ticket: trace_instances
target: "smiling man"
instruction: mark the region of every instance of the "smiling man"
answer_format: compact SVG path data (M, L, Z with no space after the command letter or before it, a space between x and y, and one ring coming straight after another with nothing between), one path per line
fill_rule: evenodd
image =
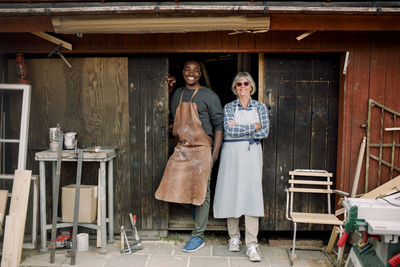
M189 240L182 251L193 252L204 246L204 234L208 221L210 202L210 178L212 165L218 157L223 137L223 110L218 96L211 90L200 85L199 80L202 74L200 64L196 61L190 60L185 63L183 70L183 77L186 83L185 87L176 89L171 97L170 108L174 121L173 134L177 140L177 144L172 155L169 159L160 184L155 195L157 199L170 202L190 204L195 205L195 227ZM168 83L172 84L175 80L166 78Z

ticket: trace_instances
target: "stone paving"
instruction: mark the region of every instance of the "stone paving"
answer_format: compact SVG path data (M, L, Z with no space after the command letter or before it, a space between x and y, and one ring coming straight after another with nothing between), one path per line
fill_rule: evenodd
M262 256L262 261L258 263L251 263L245 253L243 246L240 252L229 252L227 244L219 242L211 242L206 240L206 246L194 253L186 253L182 251L185 242L175 240L163 241L142 241L143 249L130 254L121 254L119 249L121 244L117 241L113 244L107 244L108 253L104 254L100 254L98 249L91 245L88 251L77 253L76 264L77 267L123 267L127 266L144 267L221 267L274 266L279 267L290 266L285 248L268 246L266 242L260 242L259 246ZM49 253L41 253L37 250L32 251L24 250L21 263L21 267L70 266L70 259L67 255L66 250L62 249L56 251L56 256L54 265L49 263ZM297 267L328 267L332 266L329 260L322 252L316 251L297 251L297 259L293 265Z

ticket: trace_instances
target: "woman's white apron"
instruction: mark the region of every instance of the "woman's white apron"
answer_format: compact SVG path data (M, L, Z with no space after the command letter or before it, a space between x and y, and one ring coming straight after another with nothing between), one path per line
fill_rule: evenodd
M225 135L221 153L220 162L214 200L214 204L213 209L215 218L224 218L233 217L237 218L244 215L260 217L264 216L264 205L262 187L262 145L258 142L246 141L244 137L235 138ZM258 112L254 109L249 111L236 109L234 119L239 124L253 124L259 121ZM240 139L244 141L237 141Z

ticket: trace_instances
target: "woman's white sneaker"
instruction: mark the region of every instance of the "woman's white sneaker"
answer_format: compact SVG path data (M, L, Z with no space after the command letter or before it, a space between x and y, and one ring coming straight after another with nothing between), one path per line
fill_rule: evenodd
M229 251L235 252L239 252L240 250L240 248L241 242L239 238L231 238L229 241Z
M260 251L258 247L258 245L252 245L246 250L246 254L252 262L257 262L261 261L261 255Z

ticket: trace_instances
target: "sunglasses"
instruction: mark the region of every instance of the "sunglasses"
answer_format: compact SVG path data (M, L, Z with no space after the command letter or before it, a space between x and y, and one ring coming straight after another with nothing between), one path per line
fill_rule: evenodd
M242 82L238 82L237 81L236 86L241 87L242 85L247 86L249 86L250 83L247 81L243 82L242 84Z

